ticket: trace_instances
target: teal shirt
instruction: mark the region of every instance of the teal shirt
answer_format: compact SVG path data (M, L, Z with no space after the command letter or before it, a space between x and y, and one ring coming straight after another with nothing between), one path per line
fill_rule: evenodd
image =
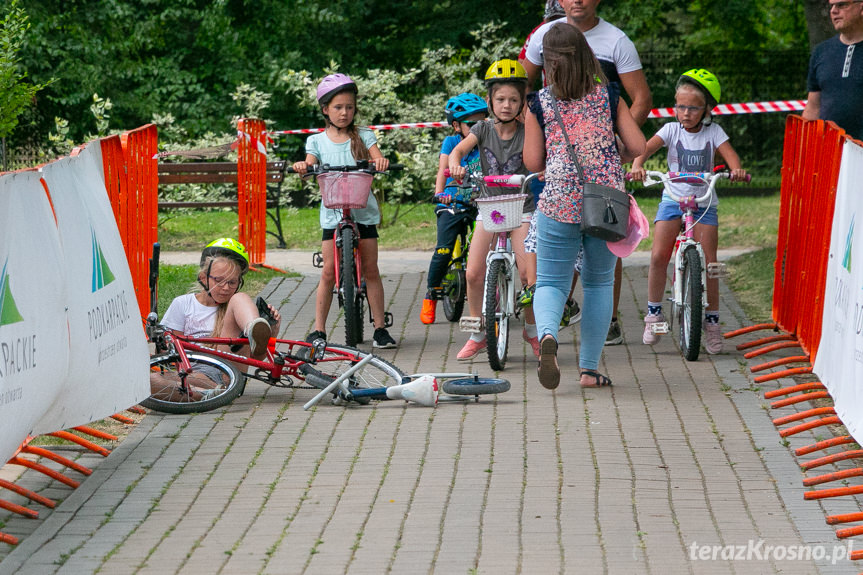
M335 166L356 165L356 161L351 153L350 140L343 143L333 143L326 134L322 132L309 137L306 142L306 154L315 156L321 164L327 164ZM362 209L355 209L351 211L352 216L356 222L366 225L376 225L380 223L380 211L374 194L370 194L367 207ZM341 211L325 208L322 203L320 209L320 224L323 229L335 229L341 219ZM366 147L370 148L378 142L372 131L366 128L359 128L358 132Z

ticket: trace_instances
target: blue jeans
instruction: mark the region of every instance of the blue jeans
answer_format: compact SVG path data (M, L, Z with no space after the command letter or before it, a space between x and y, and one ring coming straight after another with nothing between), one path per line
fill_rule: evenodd
M539 339L550 333L557 341L559 327L564 305L570 291L575 261L582 246L584 260L581 274L584 296L582 307L581 336L579 363L581 369L593 370L597 369L611 320L613 295L614 273L617 257L608 250L606 241L582 234L580 224L562 223L539 213L537 217L537 286L533 303Z

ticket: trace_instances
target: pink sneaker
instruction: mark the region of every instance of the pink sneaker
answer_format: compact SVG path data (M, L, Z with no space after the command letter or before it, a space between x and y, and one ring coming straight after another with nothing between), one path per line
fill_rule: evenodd
M540 352L540 347L538 337L528 337L526 330L523 330L523 337L524 341L525 341L531 345L534 354L536 358L539 358Z
M481 352L486 350L486 341L485 339L479 342L469 339L457 355L457 360L462 361L467 361L472 359L477 356Z
M660 334L653 333L652 324L666 322L664 314L660 313L655 315L650 314L646 315L644 319L645 327L643 335L643 343L646 345L656 345L660 340Z
M714 355L722 352L723 338L721 331L721 327L719 323L705 322L704 325L705 338L704 345L706 351L710 354Z

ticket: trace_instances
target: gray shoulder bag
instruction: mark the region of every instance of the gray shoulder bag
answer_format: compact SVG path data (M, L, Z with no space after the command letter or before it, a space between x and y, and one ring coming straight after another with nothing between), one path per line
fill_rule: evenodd
M559 110L556 97L551 93L552 105L557 121L560 125L571 158L577 169L579 178L583 184L583 205L581 229L586 234L612 243L627 237L630 205L630 198L628 193L618 189L593 182L586 182L582 167L577 158L574 148L569 138Z

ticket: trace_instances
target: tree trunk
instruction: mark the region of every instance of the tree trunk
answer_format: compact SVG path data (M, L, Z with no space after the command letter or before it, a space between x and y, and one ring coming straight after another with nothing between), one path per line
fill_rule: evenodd
M810 49L814 48L819 43L830 38L836 34L829 16L829 4L823 0L805 0L804 7L804 12L807 23L809 43Z
M0 172L8 171L7 149L6 146L6 138L0 138Z

